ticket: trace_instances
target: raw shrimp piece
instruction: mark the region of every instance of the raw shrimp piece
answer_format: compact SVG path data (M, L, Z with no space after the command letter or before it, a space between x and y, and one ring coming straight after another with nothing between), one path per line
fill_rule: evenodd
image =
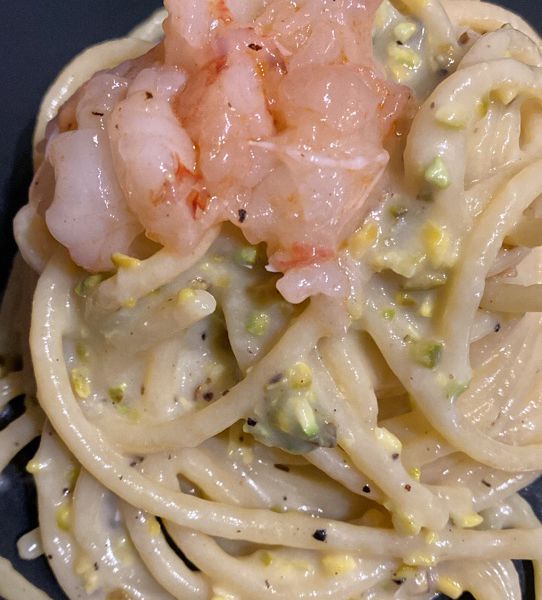
M199 149L199 169L205 180L209 193L218 198L225 219L229 213L236 223L238 206L234 199L257 184L268 174L274 163L274 158L250 144L251 140L273 135L274 130L273 119L269 112L263 86L259 64L261 60L268 60L268 54L262 49L261 53L250 48L249 44L256 44L257 39L250 30L234 31L225 38L217 40L215 44L221 55L192 79L186 89L176 99L174 109Z
M165 65L176 65L189 71L193 71L207 63L211 58L210 49L206 49L210 40L212 18L210 2L206 0L165 0L164 4L168 12L168 16L164 23L165 43Z
M73 96L60 111L54 135L74 130L94 132L93 146L85 136L56 142L50 158L57 180L55 199L47 213L52 233L67 246L77 262L93 270L108 260L75 248L76 239L64 230L58 210L64 203L69 220L94 211L99 221L104 219L105 196L115 198L108 228L124 209L128 223L115 243L125 248L134 232L143 230L148 238L182 254L195 246L207 229L228 219L241 228L250 243L266 243L270 269L286 274L279 287L286 299L296 303L315 293L341 294L347 279L337 257L344 241L372 206L369 197L389 161L383 143L399 118L408 117L409 89L388 83L372 56L372 23L378 0L165 0L169 15L165 25L165 41L142 57L96 76ZM90 167L77 186L63 167L67 159L59 149L69 141L81 156L88 154ZM95 183L100 162L110 151L112 162L105 171L107 184L103 189ZM41 191L40 207L47 208L49 201ZM69 206L67 191L76 192ZM109 252L112 241L102 244Z
M199 217L202 210L206 209L206 197L195 171L196 163L195 149L191 139L179 123L169 103L169 97L184 84L186 77L182 72L175 69L161 68L152 70L143 70L134 81L129 89L127 98L116 106L108 123L108 127L115 170L128 204L143 226L149 238L171 248L184 251L198 241L207 226Z
M75 116L78 129L86 129L88 128L104 130L106 117L110 114L116 104L125 97L128 84L127 80L109 73L104 72L95 75L84 87L75 108Z
M129 211L115 177L107 138L104 133L96 130L86 129L59 134L50 144L47 155L55 174L55 187L53 203L46 211L46 223L52 235L68 249L74 261L89 271L105 271L112 268L111 255L115 252L127 252L133 240L141 231L141 226Z
M205 65L215 58L210 43L217 35L221 35L223 27L233 23L237 26L250 24L260 12L264 4L264 0L165 0L165 6L169 14L164 24L165 40L165 64L179 66L191 72Z
M258 27L264 31L271 30L275 38L290 53L289 69L316 63L321 64L352 62L359 65L373 66L372 53L372 23L380 0L307 0L297 3L286 0L277 0L269 3L257 21Z
M272 266L281 271L327 260L335 255L341 242L361 218L367 197L387 163L388 157L382 146L382 127L379 117L379 98L374 93L364 70L344 65L315 66L311 65L288 72L280 86L278 107L286 123L286 129L274 139L259 145L274 151L286 168L281 174L281 187L275 187L276 173L254 191L253 208L257 205L260 218L256 221L248 220L244 232L254 242L267 241ZM263 209L267 203L274 209L270 212ZM313 90L315 94L306 94L307 89Z

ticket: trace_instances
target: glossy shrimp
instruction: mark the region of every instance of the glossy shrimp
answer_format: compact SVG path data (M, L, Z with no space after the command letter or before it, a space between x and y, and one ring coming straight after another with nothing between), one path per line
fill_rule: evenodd
M67 103L57 120L61 134L51 143L50 160L55 172L55 196L45 212L52 234L69 249L74 260L91 271L105 268L111 251L129 251L133 240L142 230L149 239L182 254L194 246L209 227L228 220L241 228L250 243L266 243L270 269L287 274L279 289L288 300L297 302L316 292L340 293L340 277L329 277L340 247L367 210L369 196L389 161L382 142L404 112L410 97L409 89L387 82L372 57L371 27L378 0L281 0L245 2L234 0L166 0L169 12L163 42L147 57L92 80ZM61 219L71 211L83 216L112 234L100 243L63 230L70 225ZM104 98L97 123L81 117L92 103L99 105L100 88ZM77 155L83 191L67 173L72 166L67 156ZM103 84L107 77L117 82L113 87ZM62 143L71 151L63 154Z

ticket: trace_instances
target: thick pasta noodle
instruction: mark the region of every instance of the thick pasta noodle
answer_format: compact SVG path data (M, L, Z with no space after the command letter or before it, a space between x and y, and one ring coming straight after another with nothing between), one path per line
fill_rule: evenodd
M41 434L39 450L27 467L38 489L39 528L20 538L19 553L29 560L44 553L68 598L242 600L309 598L406 600L469 592L478 600L520 600L522 590L512 559L533 560L536 597L542 599L542 526L519 492L542 473L542 233L542 42L532 27L504 9L477 0L201 0L170 0L129 37L89 49L67 66L44 99L35 137L35 175L28 204L16 215L15 232L20 250L0 314L0 409L24 394L26 411L0 432L0 470L25 445ZM0 595L9 600L46 597L0 558Z

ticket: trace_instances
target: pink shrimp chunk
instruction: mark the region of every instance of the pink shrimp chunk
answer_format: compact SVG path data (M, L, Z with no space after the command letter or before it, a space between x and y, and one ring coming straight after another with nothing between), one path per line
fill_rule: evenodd
M52 142L49 157L55 171L56 185L53 202L46 212L46 223L53 236L68 248L74 261L88 270L105 271L112 268L111 256L115 251L127 252L134 238L142 231L142 227L128 209L113 172L107 139L105 135L89 129L63 133Z
M47 222L54 236L66 246L76 262L94 271L108 264L110 252L126 249L141 230L149 238L180 253L190 251L209 227L228 220L240 227L250 243L266 243L270 269L285 274L278 287L286 299L296 303L315 293L341 294L345 280L337 258L341 245L368 211L370 193L379 180L389 160L383 144L397 120L405 116L410 96L409 89L387 82L372 56L371 26L379 0L252 0L165 0L169 15L164 28L165 40L145 57L96 76L78 91L60 112L48 157L55 174L55 197L47 211ZM75 232L80 219L88 221L89 233L78 237ZM108 241L96 242L101 230Z

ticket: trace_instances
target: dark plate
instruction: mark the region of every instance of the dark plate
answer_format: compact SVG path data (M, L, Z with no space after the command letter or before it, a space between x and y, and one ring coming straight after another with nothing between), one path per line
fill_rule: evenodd
M11 221L18 206L26 201L26 191L31 178L31 133L41 98L59 70L76 54L87 46L103 40L123 35L161 4L160 0L0 0L0 81L2 85L0 163L0 290L4 284L14 251L14 244L11 232ZM55 582L43 558L28 562L20 560L15 550L16 539L36 525L35 508L35 496L30 476L25 474L24 467L34 448L29 448L18 456L14 464L9 466L0 479L0 555L8 557L27 578L45 590L56 600L65 598ZM542 5L539 0L501 0L499 3L514 10L536 25L542 24ZM542 482L528 489L527 496L537 509L542 509ZM525 597L530 600L535 598L532 589L528 584Z

